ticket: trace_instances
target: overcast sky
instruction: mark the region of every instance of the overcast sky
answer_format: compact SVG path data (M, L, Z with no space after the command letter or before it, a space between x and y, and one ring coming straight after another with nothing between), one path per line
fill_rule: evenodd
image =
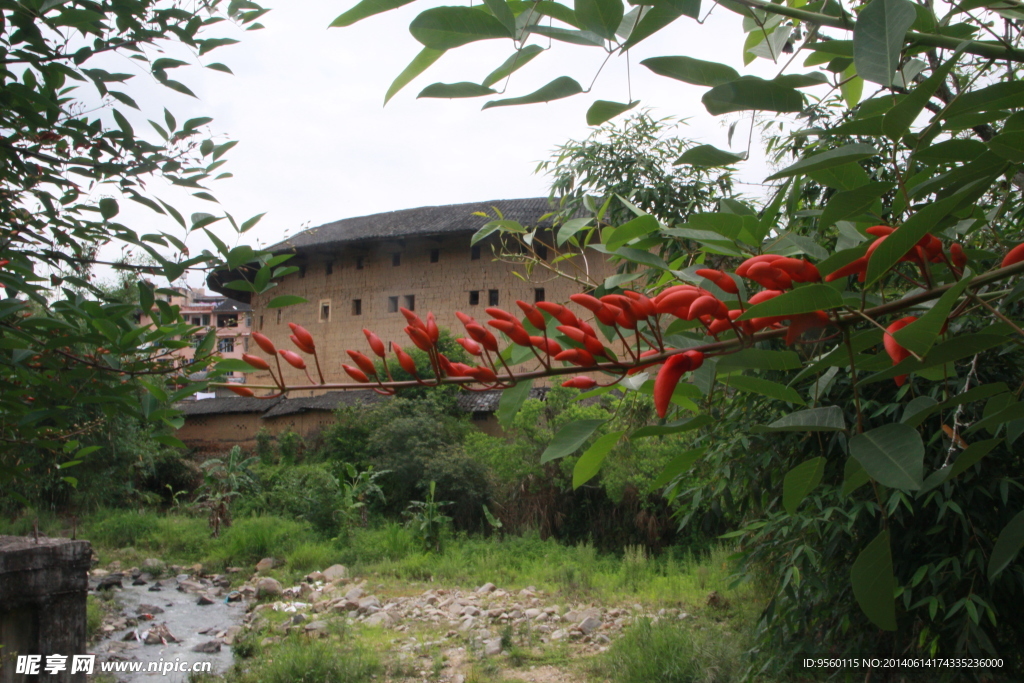
M342 218L428 205L547 195L547 178L532 171L559 144L589 135L584 114L594 99L628 101L626 58L611 58L591 93L546 104L479 110L487 98L456 100L415 99L420 89L433 82L479 81L512 53L511 41L484 41L449 52L383 108L385 90L422 47L408 32L409 21L431 4L416 3L345 28L327 28L332 19L356 3L301 0L269 2L263 30L240 33L240 44L221 48L202 60L228 63L235 75L199 68L183 68L173 75L196 91L198 101L142 82L151 98L140 102L146 116L136 116L136 131L148 128L145 118L159 119L165 104L181 121L192 116L212 116L211 132L239 141L224 168L235 176L210 185L223 207L239 220L266 211L260 226L238 239L231 230L219 230L229 243L269 244L297 231ZM727 126L740 115L712 118L699 101L705 89L654 75L638 62L649 56L682 54L726 63L743 70L741 18L718 6L703 26L685 17L633 49L631 56L632 96L657 115L689 118L683 135L727 149ZM558 76L570 75L587 88L603 56L603 51L555 42L552 51L541 55L514 76L505 96L525 95ZM172 228L168 220L124 202L120 220L143 232ZM188 211L211 211L209 204L153 184L156 193ZM739 176L755 183L766 175L757 154ZM744 72L773 77L781 67L760 59ZM733 152L746 149L747 115L733 141ZM193 252L209 245L194 235L189 241Z

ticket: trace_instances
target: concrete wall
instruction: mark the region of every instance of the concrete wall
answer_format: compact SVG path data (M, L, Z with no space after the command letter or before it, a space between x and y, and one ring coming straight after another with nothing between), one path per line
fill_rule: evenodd
M495 261L489 245L482 246L479 259L473 259L468 233L434 239L422 238L376 243L367 248L335 247L332 251L295 257L289 264L304 266L304 272L287 276L270 292L253 298L253 328L270 337L279 348L290 348L288 322L295 322L307 328L316 340L327 381L351 382L340 366L342 362L351 363L344 350L351 349L369 353L362 329L367 327L386 342L395 341L403 348L413 347L403 330L407 323L401 313L389 311L389 298L398 297L398 306L407 307L406 296L414 296L414 311L423 317L432 310L440 327L449 329L455 337L464 336L464 328L454 314L457 309L485 322L490 290L497 291L499 308L518 313L515 299L533 303L540 288L545 300L566 303L570 294L582 291L585 285L551 275L547 270L536 269L528 281L513 273L523 267ZM615 271L604 259L592 258L586 263L577 258L558 264L561 269L591 275L595 284ZM267 309L270 298L290 294L302 296L309 302L282 309ZM304 373L283 364L288 384L307 384ZM249 384L268 382L266 375L251 374ZM479 304L469 304L472 291L479 292ZM249 349L254 354L265 356L254 344ZM329 304L329 316L323 317L322 305ZM437 250L438 262L431 262L431 251ZM394 255L399 254L399 265L394 265ZM354 313L357 299L360 313ZM518 366L519 371L533 366Z
M72 656L85 654L86 638L86 616L87 574L91 559L90 542L61 539L0 536L0 646L0 683L23 683L27 681L42 681L86 683L85 673L71 674ZM42 655L44 665L47 655L62 655L67 657L65 670L61 673L30 676L15 673L17 655Z

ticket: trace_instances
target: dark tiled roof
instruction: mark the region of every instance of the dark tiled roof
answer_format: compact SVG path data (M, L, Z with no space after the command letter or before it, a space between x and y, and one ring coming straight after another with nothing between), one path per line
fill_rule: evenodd
M466 232L474 232L492 219L473 215L477 211L494 218L494 208L498 209L504 218L529 226L538 224L542 216L552 211L548 198L528 198L526 199L498 200L450 205L423 207L344 219L306 230L267 248L274 252L308 249L354 242L388 239L397 239L415 236L430 236Z
M498 409L498 405L502 391L497 390L482 392L464 392L460 394L457 400L457 404L460 409L466 412L494 412ZM531 388L529 398L533 399L544 400L549 388L543 387Z
M215 313L247 312L251 312L251 307L249 304L230 299L225 299L214 308Z
M262 416L262 419L270 418L313 411L323 411L332 412L342 406L373 404L387 398L370 390L329 392L318 396L282 399Z
M254 413L262 413L273 407L282 400L281 398L263 399L233 396L232 397L214 398L183 402L176 406L187 416L192 416L222 414Z

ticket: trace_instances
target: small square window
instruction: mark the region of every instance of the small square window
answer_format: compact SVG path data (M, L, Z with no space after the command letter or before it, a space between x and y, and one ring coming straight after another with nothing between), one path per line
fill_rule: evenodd
M436 248L430 250L430 263L435 263L439 262L440 250Z
M534 288L534 303L545 301L545 292L544 288Z
M279 309L277 311L276 322L279 326L282 320L282 311L283 310Z
M499 306L499 290L488 290L488 306Z
M362 304L361 299L352 299L352 315L362 315Z
M259 321L259 330L263 330L264 328L264 316L260 314Z
M401 252L393 252L392 255L392 266L400 266L401 262Z
M388 312L393 313L398 312L399 304L398 305L399 300L398 296L392 296L388 298Z
M471 247L471 260L479 260L481 252L479 244Z
M327 261L325 264L325 275L329 275L333 274L333 261Z
M404 307L410 311L415 311L415 295L404 295Z
M307 268L304 264L303 266L299 266L298 274L300 279L306 277L306 272Z
M480 304L480 290L473 290L469 292L469 305L475 306Z
M364 268L364 257L362 256L357 256L356 259L356 269L360 269L360 270Z
M548 256L548 251L546 246L542 245L537 245L535 250L537 257L543 260L546 260Z
M321 300L319 303L319 322L329 322L331 313L331 304L330 300Z

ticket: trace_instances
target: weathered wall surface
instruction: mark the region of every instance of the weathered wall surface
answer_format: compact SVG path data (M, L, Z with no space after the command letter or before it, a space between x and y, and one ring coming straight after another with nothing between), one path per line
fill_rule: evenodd
M531 282L516 275L516 265L495 261L489 246L484 245L474 260L467 233L437 238L416 238L376 243L366 249L353 246L333 247L334 251L296 257L296 265L304 265L304 272L286 276L274 290L253 299L254 328L271 338L279 348L290 348L288 321L303 325L314 335L327 381L351 382L339 365L349 361L345 349L368 351L362 328L369 329L386 341L394 341L404 348L413 346L403 331L407 323L400 312L389 310L389 298L397 297L397 306L408 307L406 296L414 296L414 311L423 316L433 310L440 327L449 329L455 336L463 336L463 327L454 314L457 309L484 321L492 290L497 292L499 307L518 313L517 298L533 304L541 289L545 300L565 303L570 295L581 291L585 286L564 278L556 278L544 269L535 269ZM585 262L577 258L558 264L561 269L590 275L596 283L615 271L606 260L595 258ZM288 294L305 297L309 302L282 309L265 308L271 298ZM282 363L288 384L308 384L304 374ZM268 376L250 373L249 384L268 382ZM470 304L471 292L478 292L478 304ZM329 305L329 317L322 317L324 303ZM437 250L437 262L431 262L432 250ZM266 357L257 347L250 352ZM393 266L396 253L399 264Z
M34 681L86 683L85 673L71 674L72 655L85 655L87 575L91 559L91 544L87 541L74 541L58 538L32 538L0 536L0 646L0 683ZM30 676L15 673L18 654L23 655L42 655L44 664L48 655L63 655L67 657L65 670L59 673Z

